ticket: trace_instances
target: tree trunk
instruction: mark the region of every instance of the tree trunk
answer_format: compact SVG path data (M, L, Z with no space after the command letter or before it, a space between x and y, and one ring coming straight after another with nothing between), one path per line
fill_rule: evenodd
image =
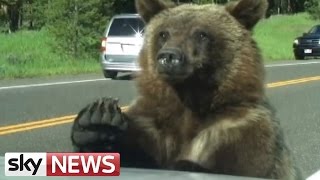
M14 32L18 30L19 29L19 25L20 13L15 5L10 5L8 8L9 25L10 32Z
M9 25L9 33L14 32L18 30L22 24L22 10L23 0L17 0L16 2L10 3L5 1L1 1L1 3L7 6L7 14Z
M76 59L79 55L79 32L78 27L79 15L78 0L74 0L74 27L75 32L74 41L74 47L73 49L74 53L74 57L76 57Z

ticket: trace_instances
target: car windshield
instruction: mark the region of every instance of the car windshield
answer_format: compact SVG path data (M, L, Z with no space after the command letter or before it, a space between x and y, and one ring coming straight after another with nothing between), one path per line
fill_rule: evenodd
M309 32L309 33L314 34L320 34L320 26L316 26L312 28Z
M137 34L142 34L144 30L144 22L139 18L115 18L113 21L108 34L110 36L133 36Z

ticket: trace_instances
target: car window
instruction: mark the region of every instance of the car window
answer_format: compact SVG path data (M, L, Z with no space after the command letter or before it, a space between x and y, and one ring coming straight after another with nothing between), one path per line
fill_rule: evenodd
M144 30L144 22L139 18L115 18L113 21L109 30L108 36L133 36L137 34L137 33L142 34Z
M309 33L316 34L320 34L320 27L318 26L316 26L312 28L309 32Z

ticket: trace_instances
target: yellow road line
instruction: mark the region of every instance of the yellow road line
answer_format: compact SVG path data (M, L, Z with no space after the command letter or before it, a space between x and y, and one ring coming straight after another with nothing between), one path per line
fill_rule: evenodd
M71 116L67 116L56 118L52 118L52 119L36 121L25 123L15 125L11 125L2 127L0 127L0 132L6 130L16 129L30 126L35 126L44 124L48 124L56 122L58 122L70 119L73 119L77 116L75 115L69 115Z
M0 135L3 135L15 133L24 131L48 127L60 125L72 122L76 116L77 115L70 115L68 116L67 116L55 118L30 122L15 125L11 125L2 127L0 127ZM316 76L314 77L310 77L292 80L276 82L267 84L267 88L272 88L297 84L320 80L320 76ZM129 106L125 106L120 108L123 110L125 112L128 107Z
M53 126L61 125L63 124L70 123L75 119L71 118L73 119L68 119L61 121L47 123L34 125L30 126L23 127L19 127L14 129L4 130L6 131L0 131L0 135L4 135L9 134L20 132L30 130L42 128Z
M267 87L270 88L285 86L290 85L304 83L312 81L315 81L320 80L320 76L314 76L316 77L311 77L298 79L286 81L284 81L272 83L267 84Z
M69 115L71 116L67 116L56 118L55 118L44 120L35 121L21 124L5 126L4 127L0 127L0 135L12 134L13 133L25 131L29 130L36 129L53 126L60 125L73 122L73 121L76 116L77 115ZM129 107L125 106L120 108L122 109L120 110L125 111Z
M57 122L59 122L67 120L73 119L77 116L75 115L68 115L70 116L66 116L55 118L44 120L42 120L30 122L14 125L4 126L5 127L0 127L0 134L2 131L14 129L27 127L32 126L37 126L45 124L49 124ZM129 107L125 106L120 108L122 109L120 110L124 111Z

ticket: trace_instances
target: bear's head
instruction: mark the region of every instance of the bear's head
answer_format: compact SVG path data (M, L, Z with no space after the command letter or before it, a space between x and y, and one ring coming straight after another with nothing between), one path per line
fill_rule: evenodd
M155 74L165 80L172 83L179 83L185 81L189 78L198 79L214 82L232 80L229 78L239 76L241 73L242 78L257 76L257 79L261 80L262 73L260 52L251 36L251 31L260 19L264 17L267 7L267 0L242 0L230 3L224 6L214 4L200 5L185 4L183 5L177 5L170 1L160 0L136 0L136 7L138 12L146 23L146 27L144 44L140 53L140 64L143 72L150 74Z

